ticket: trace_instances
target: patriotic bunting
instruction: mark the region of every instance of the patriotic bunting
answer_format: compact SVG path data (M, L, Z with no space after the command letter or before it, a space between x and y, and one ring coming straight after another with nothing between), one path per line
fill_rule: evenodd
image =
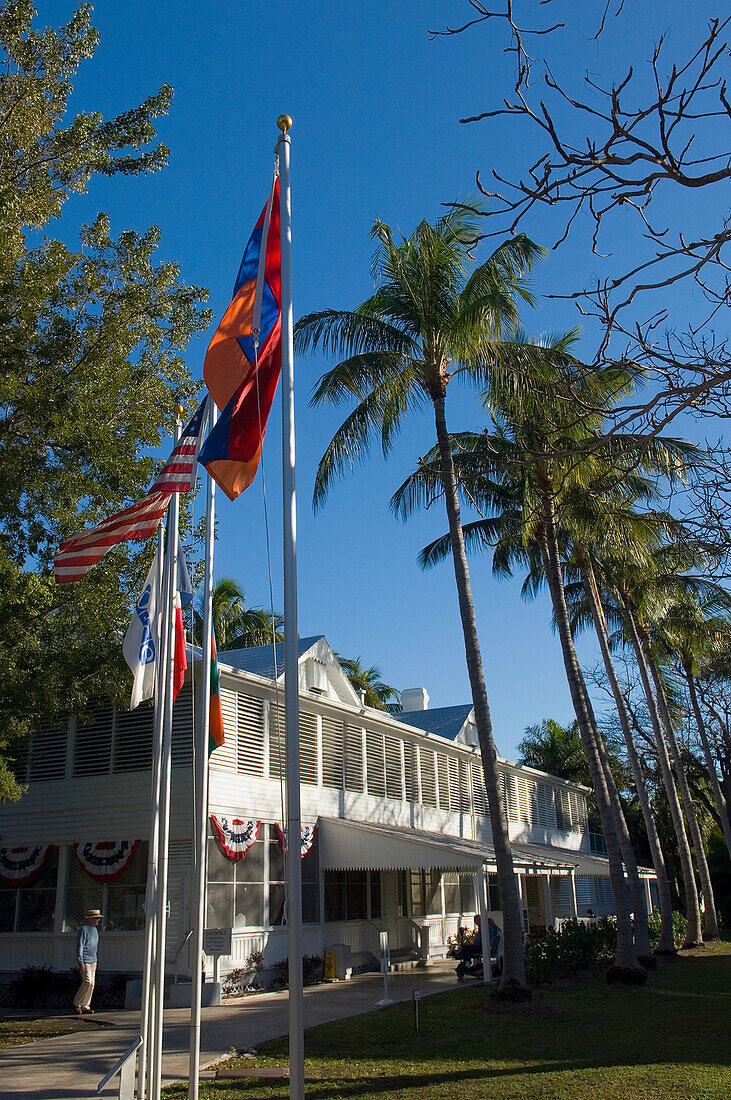
M314 842L316 831L316 824L301 826L301 832L300 855L302 859L310 850ZM286 855L286 831L278 823L274 825L279 845L282 852Z
M261 822L254 820L243 821L239 819L211 814L211 821L215 835L221 848L228 859L235 862L243 860L258 838Z
M0 878L4 884L13 887L19 887L27 885L35 878L45 863L51 851L52 845L37 845L22 847L0 847Z
M100 882L111 882L119 878L129 865L134 857L140 844L140 840L121 840L117 841L93 842L81 842L76 845L76 854L79 861L89 876Z

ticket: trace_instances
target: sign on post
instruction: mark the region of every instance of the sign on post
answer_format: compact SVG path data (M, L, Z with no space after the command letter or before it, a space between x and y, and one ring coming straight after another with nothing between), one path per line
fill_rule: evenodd
M221 956L230 956L232 952L232 928L208 928L203 931L203 950L206 955L213 956L214 960L214 982L218 982L218 974L219 960Z

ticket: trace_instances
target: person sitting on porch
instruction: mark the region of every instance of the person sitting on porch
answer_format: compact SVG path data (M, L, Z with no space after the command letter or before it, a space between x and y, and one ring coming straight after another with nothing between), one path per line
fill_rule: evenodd
M454 955L460 959L460 963L455 970L459 979L463 978L466 968L466 964L475 958L482 955L482 945L481 918L479 914L475 916L475 935L472 942L465 942Z

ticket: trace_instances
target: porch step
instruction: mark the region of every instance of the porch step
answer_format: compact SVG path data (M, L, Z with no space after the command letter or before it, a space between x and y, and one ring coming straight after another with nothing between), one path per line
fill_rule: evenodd
M422 961L419 955L416 951L405 949L390 952L390 972L396 972L414 969L422 965Z

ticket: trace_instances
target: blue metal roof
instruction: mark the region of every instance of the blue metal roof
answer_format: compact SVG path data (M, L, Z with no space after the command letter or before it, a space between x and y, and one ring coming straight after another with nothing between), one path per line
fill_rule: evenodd
M284 669L284 646L282 642L273 647L268 645L225 651L219 651L218 656L220 663L238 670L246 671L271 680L275 679L275 652L276 654L276 672L280 676ZM300 658L319 641L322 635L298 639L298 658Z
M471 703L454 706L392 714L394 718L404 723L430 733L454 740L462 728L473 708Z

